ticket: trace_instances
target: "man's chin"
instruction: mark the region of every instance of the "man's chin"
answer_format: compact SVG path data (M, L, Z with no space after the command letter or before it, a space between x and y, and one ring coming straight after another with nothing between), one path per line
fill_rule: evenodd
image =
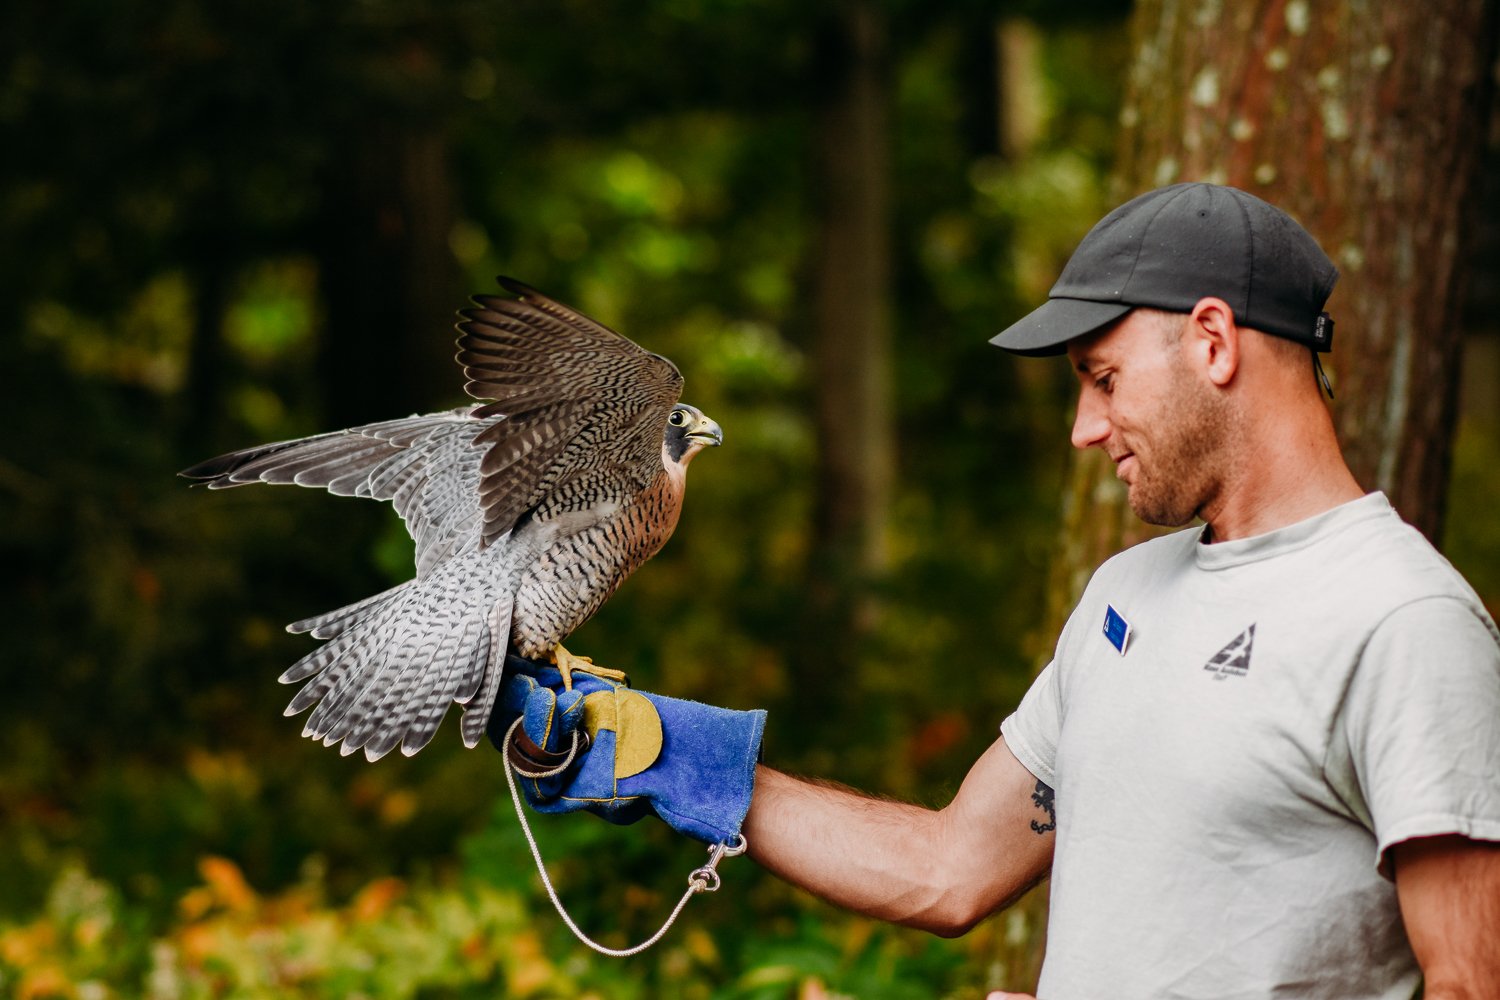
M1135 515L1144 522L1157 527L1176 528L1184 527L1192 522L1197 515L1196 509L1183 510L1181 506L1168 504L1156 498L1141 496L1136 488L1132 487L1127 496L1128 504Z

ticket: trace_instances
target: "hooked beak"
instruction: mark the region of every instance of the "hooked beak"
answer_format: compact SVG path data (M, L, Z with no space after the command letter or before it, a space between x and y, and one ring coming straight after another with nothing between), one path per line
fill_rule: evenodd
M685 438L704 446L720 446L723 441L723 431L715 421L706 417L695 419L694 423L688 428Z

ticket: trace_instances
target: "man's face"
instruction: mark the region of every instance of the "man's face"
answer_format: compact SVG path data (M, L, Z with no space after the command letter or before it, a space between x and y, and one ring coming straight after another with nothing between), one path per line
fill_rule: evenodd
M1118 475L1128 486L1128 502L1136 515L1149 524L1183 526L1213 500L1220 488L1224 447L1232 421L1231 403L1205 378L1193 370L1180 337L1189 317L1136 309L1102 332L1070 342L1067 353L1082 384L1071 442L1078 448L1098 447L1114 460Z

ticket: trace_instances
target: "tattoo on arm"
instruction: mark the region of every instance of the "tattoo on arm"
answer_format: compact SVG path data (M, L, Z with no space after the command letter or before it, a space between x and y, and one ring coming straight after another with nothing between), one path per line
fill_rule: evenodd
M1047 822L1043 823L1036 820L1030 821L1030 829L1040 836L1056 829L1056 822L1054 794L1053 789L1041 781L1037 781L1035 790L1032 794L1032 800L1036 807L1047 814Z

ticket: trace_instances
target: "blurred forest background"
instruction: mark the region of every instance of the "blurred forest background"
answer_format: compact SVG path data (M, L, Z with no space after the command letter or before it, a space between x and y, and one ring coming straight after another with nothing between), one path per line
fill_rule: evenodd
M647 689L770 713L765 758L776 765L935 805L945 802L1047 655L1057 611L1093 554L1075 545L1087 503L1112 500L1067 454L1072 378L1062 363L1016 361L985 340L1043 297L1088 226L1133 191L1178 179L1230 179L1295 208L1349 207L1338 140L1340 75L1257 37L1214 5L1141 4L1134 39L1167 39L1173 22L1269 66L1322 109L1305 146L1282 140L1280 166L1161 153L1202 126L1148 113L1151 69L1132 45L1131 4L786 0L19 0L0 11L0 335L7 425L0 445L0 995L39 997L976 997L989 987L1030 985L1040 948L1041 906L1033 901L950 943L840 914L784 887L742 860L724 864L725 890L696 899L665 943L627 963L576 947L542 896L489 748L465 752L449 723L416 758L345 759L299 736L275 676L310 647L282 624L383 589L411 575L410 540L388 507L311 492L263 487L207 494L172 473L216 452L461 403L452 312L511 274L615 327L682 368L686 395L724 426L727 443L696 464L677 537L571 642ZM1435 409L1418 442L1436 456L1407 491L1383 446L1366 479L1438 538L1493 608L1500 604L1500 184L1491 91L1494 3L1443 1L1477 67L1428 147L1456 174L1408 164L1447 214L1391 279L1359 281L1387 247L1339 244L1345 274L1333 373L1358 393L1361 327L1408 309L1422 338L1455 345L1430 378L1402 383L1413 410ZM583 816L537 822L564 896L585 926L617 946L655 928L702 851L653 822L621 831ZM1164 101L1212 111L1220 92L1202 72L1160 90ZM1306 3L1272 4L1278 31L1316 39ZM1402 43L1373 42L1352 63L1374 74L1404 60ZM1237 143L1270 134L1279 105L1224 130ZM1433 122L1382 91L1391 122Z

